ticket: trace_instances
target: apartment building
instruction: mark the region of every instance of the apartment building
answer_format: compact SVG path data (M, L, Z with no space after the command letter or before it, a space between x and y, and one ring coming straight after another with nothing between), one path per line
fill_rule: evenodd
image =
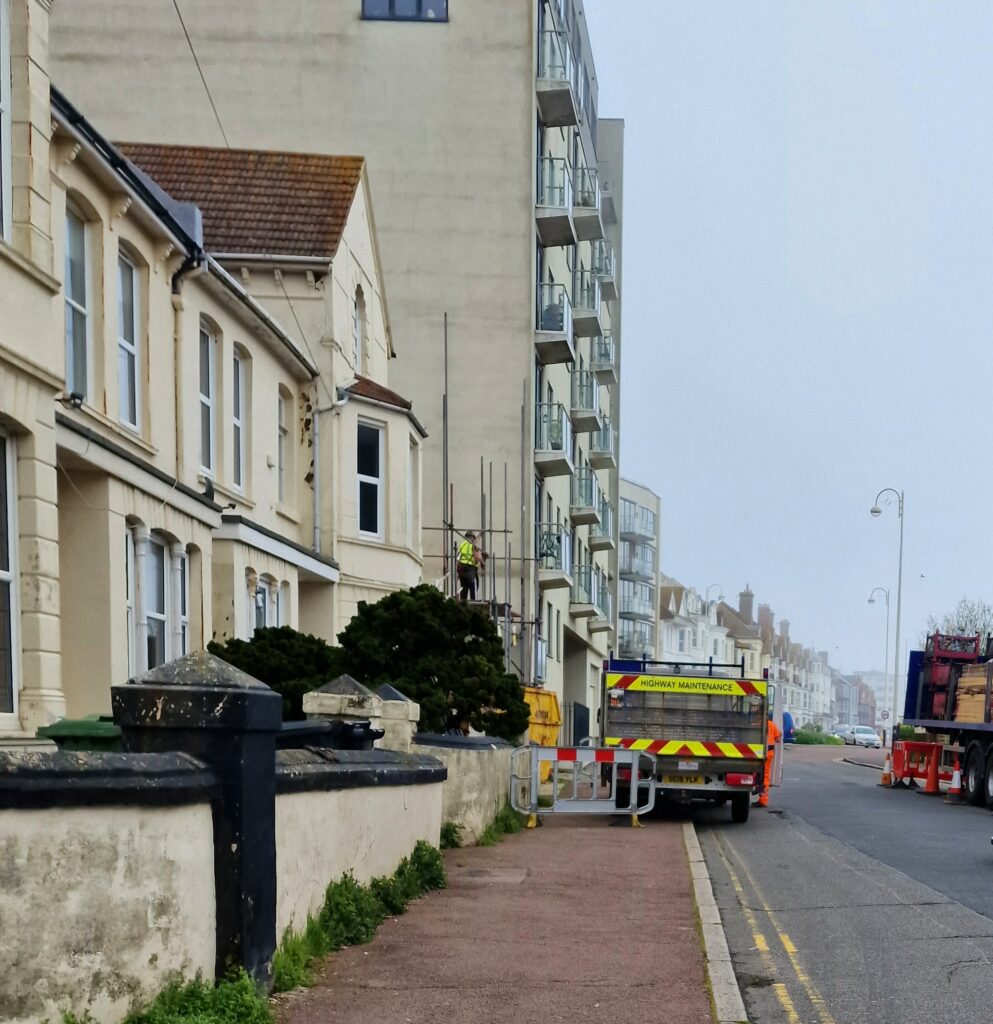
M647 487L623 477L619 484L619 505L620 511L618 565L619 587L617 652L620 657L659 659L662 641L659 621L660 617L661 499Z
M498 601L512 603L523 624L515 657L524 678L543 682L571 701L595 702L600 661L613 641L619 395L623 128L597 117L597 81L585 19L577 0L516 0L496 5L457 0L291 0L276 7L261 0L185 5L185 32L174 6L154 0L77 0L54 10L53 56L60 80L119 141L364 154L373 196L393 319L412 358L390 366L389 386L412 400L427 430L423 476L425 575L451 587L451 552L441 528L447 516L457 531L482 525L481 505L502 511L504 466L510 517L494 546L507 536L513 572L495 591ZM211 92L208 98L190 50L192 45ZM480 464L495 466L493 490Z

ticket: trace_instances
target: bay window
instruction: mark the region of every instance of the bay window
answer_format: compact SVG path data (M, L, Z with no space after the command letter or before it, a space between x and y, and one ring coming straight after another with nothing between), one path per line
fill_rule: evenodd
M383 430L380 426L359 422L357 432L358 529L360 534L379 538L383 536Z

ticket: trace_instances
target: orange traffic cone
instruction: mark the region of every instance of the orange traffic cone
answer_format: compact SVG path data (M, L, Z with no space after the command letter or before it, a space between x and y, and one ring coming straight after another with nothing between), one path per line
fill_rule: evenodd
M891 763L891 757L888 751L885 756L884 765L879 785L888 788L892 786L893 782Z
M951 785L947 794L948 799L953 800L960 800L962 795L961 782L961 775L960 766L957 754L956 754Z
M925 788L923 791L924 795L940 795L938 779L938 760L940 756L941 747L936 747L931 754L928 765L928 771Z

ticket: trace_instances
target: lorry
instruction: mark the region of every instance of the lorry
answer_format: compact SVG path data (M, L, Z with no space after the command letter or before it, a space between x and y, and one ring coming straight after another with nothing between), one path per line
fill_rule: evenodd
M894 760L902 765L904 748L912 748L916 742L941 746L939 778L949 779L957 759L961 770L962 796L971 804L993 807L993 675L993 638L977 635L958 635L935 632L927 638L924 651L912 651L909 658L903 723L916 729L911 744L897 742L894 747Z
M767 716L774 703L775 687L764 679L747 678L744 664L686 663L610 659L604 663L601 712L599 716L599 742L602 747L641 751L655 756L654 777L640 770L638 788L654 787L656 799L685 803L697 801L731 805L732 821L742 823L748 820L753 794L761 792L767 751ZM617 774L617 807L629 806L632 769Z

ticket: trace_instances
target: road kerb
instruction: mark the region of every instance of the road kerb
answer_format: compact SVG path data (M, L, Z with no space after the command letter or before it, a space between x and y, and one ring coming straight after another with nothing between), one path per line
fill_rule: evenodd
M845 763L856 766L882 771L883 766L855 760L844 756L841 760Z
M683 825L684 841L690 866L695 902L700 916L707 969L713 1000L716 1024L740 1024L747 1021L746 1012L734 971L723 925L714 897L711 880L693 824L688 822Z

